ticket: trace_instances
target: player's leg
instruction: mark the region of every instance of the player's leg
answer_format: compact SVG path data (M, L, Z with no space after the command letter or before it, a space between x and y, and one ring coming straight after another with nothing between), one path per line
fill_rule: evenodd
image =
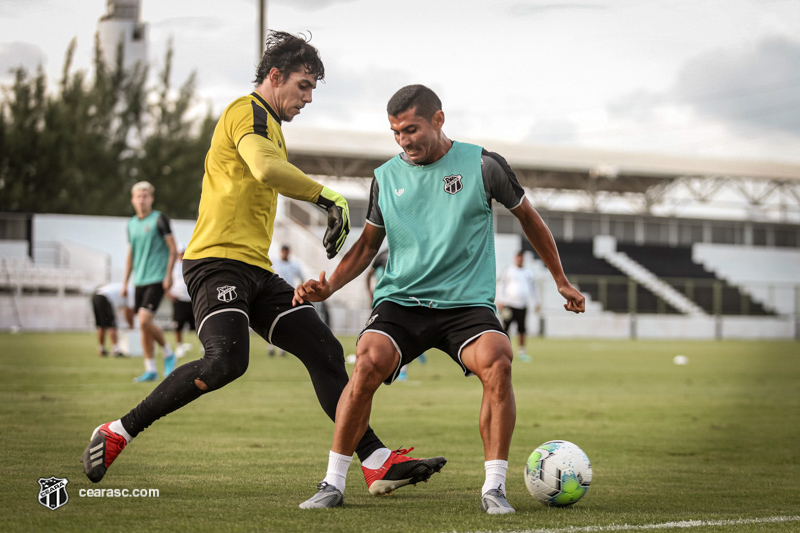
M137 317L140 327L141 342L143 354L143 361L145 369L144 373L140 376L134 379L135 382L142 382L157 381L158 375L154 354L155 350L154 341L150 326L153 320L153 313L148 310L140 307L137 313Z
M269 343L296 356L307 369L320 405L331 420L335 419L337 406L341 393L348 381L342 346L311 305L292 306L293 289L282 278L265 271L259 294L252 303L250 309L251 327ZM377 450L386 448L370 427L364 429L356 437L356 451L361 461L366 461Z
M106 305L108 301L103 295L95 294L92 298L93 311L97 330L98 352L98 356L107 356L108 352L105 346L105 334L107 318L106 315Z
M104 344L105 340L105 328L101 327L97 327L97 338L98 346L97 351L99 356L103 357L108 355L108 351L106 349Z
M497 332L486 332L462 349L461 358L464 366L481 380L484 389L479 420L480 433L484 444L486 480L482 489L482 509L490 514L505 514L515 512L505 499L505 481L508 464L508 454L516 418L516 410L511 375L512 349L507 337Z
M100 482L107 469L117 456L132 439L158 419L180 408L207 393L221 388L244 374L248 366L249 354L249 329L247 315L238 309L209 316L203 325L200 337L205 347L205 354L201 359L192 361L177 368L154 389L144 400L121 419L104 424L96 429L82 458L84 471L92 482Z
M358 436L367 428L373 396L381 382L390 383L396 379L402 362L411 362L424 349L418 346L409 331L399 324L406 324L414 330L426 321L404 319L409 317L395 315L400 307L394 304L382 304L374 313L360 337L357 346L357 356L353 376L342 393L336 411L336 424L326 477L318 486L318 493L299 506L305 509L325 508L342 505L344 482L353 452L357 447ZM389 493L397 488L427 480L447 463L444 457L420 459L406 456L411 449L397 449L384 459L369 463L377 457L372 456L366 461L362 461L362 468L370 493L376 496ZM407 361L401 357L401 350L393 339L392 333L406 349L406 353L410 354Z
M530 362L531 358L526 351L526 336L527 330L526 326L527 318L527 308L521 308L517 309L514 309L517 325L519 346L518 347L517 355L519 359L524 362Z

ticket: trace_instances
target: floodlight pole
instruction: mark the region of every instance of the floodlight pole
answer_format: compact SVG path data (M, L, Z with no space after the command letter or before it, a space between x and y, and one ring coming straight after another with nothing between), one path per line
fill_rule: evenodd
M258 0L258 26L259 30L258 32L257 55L257 61L260 61L265 47L265 34L267 30L267 0Z

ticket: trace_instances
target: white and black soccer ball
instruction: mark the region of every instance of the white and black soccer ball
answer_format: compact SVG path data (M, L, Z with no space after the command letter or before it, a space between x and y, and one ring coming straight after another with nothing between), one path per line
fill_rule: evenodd
M561 507L573 504L582 498L587 492L592 480L592 467L589 459L583 450L576 445L567 441L555 440L546 442L535 449L528 459L524 472L526 487L533 497L547 505Z

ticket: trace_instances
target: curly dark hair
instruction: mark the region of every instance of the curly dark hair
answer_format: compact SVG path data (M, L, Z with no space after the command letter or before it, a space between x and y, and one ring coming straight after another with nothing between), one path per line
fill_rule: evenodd
M396 116L412 107L416 107L415 114L431 122L436 111L442 110L442 105L441 101L434 91L424 85L416 84L406 86L398 90L390 99L387 106L387 111L389 116Z
M285 79L292 73L305 69L306 73L315 76L317 80L324 80L324 66L316 48L309 44L311 37L306 38L304 34L298 36L285 32L271 30L266 40L264 53L258 66L254 83L257 85L267 78L272 68L277 68Z

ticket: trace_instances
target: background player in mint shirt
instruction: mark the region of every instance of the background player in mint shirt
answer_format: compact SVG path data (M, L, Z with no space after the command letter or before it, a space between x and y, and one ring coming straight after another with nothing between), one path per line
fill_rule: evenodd
M504 494L509 449L516 415L511 377L512 347L494 312L495 282L492 199L500 202L518 218L527 237L550 271L569 312L582 313L585 309L584 297L566 280L551 232L526 198L506 160L475 145L452 141L443 133L444 115L439 98L427 86L411 85L398 90L387 105L390 127L403 152L375 170L366 226L360 237L327 281L324 274L295 288L295 302L323 300L367 269L386 237L389 253L386 271L375 290L373 312L358 340L356 364L350 381L342 393L336 413L335 433L329 459L328 476L335 470L334 458L351 456L356 443L366 428L374 394L382 382L392 384L402 366L432 347L447 352L466 375L477 375L484 388L479 424L485 452L486 479L481 492L481 509L490 514L514 513ZM319 493L307 502L319 499Z
M154 357L154 341L162 348L164 359L164 377L168 375L175 369L176 357L165 337L163 331L152 319L164 295L172 287L172 271L177 252L169 218L158 211L152 209L154 198L154 187L149 182L143 181L135 184L131 190L131 202L137 214L129 220L127 229L129 248L126 264L122 295L126 297L129 278L133 271L135 294L134 311L137 315L140 327L145 369L142 375L134 379L135 382L145 382L158 380L158 374Z

